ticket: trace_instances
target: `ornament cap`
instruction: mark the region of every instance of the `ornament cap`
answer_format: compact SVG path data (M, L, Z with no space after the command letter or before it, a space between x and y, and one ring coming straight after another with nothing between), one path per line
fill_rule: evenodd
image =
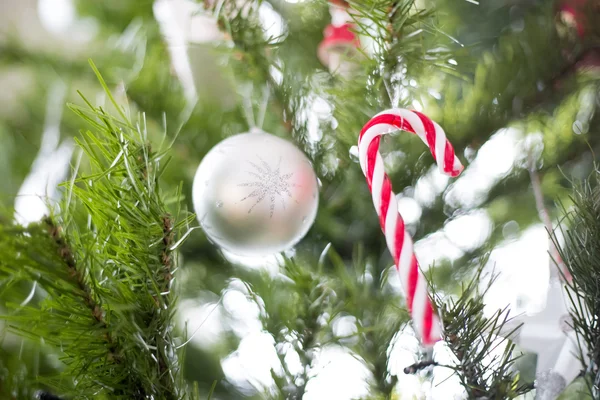
M249 133L252 134L264 134L265 132L260 128L256 126L252 126L251 128L250 126Z

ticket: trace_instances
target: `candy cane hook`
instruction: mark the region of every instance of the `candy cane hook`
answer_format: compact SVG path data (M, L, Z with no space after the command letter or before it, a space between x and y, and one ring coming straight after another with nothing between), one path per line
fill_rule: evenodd
M363 127L358 140L359 160L371 192L374 205L379 217L381 228L385 235L388 248L394 259L406 297L407 306L412 317L415 329L425 345L430 346L440 339L440 325L438 317L434 312L427 288L427 283L419 268L414 252L412 239L406 230L404 222L398 211L398 204L389 178L385 172L383 160L379 152L380 136L393 132L399 129L417 134L429 148L441 172L454 177L458 176L463 168L443 130L439 125L421 113L404 109L391 109L376 115Z

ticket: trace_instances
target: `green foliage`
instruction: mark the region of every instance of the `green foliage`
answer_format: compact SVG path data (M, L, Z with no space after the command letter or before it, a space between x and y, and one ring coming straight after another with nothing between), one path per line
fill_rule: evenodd
M84 154L79 175L66 185L67 197L60 212L38 224L22 227L6 223L1 226L1 250L8 255L0 263L4 294L23 282L36 282L42 290L35 295L35 304L6 304L13 311L4 317L13 332L51 347L65 364L61 374L45 382L61 393L79 398L164 399L178 399L187 397L185 387L182 383L173 328L173 315L176 297L170 292L175 266L176 233L189 222L189 218L179 220L179 213L174 217L167 211L164 194L160 191L158 180L168 160L165 150L153 151L148 143L144 118L133 123L107 90L107 94L119 111L119 117L109 115L100 107L84 108L72 105L73 110L91 126L91 130L83 131L78 143Z
M275 276L246 274L242 275L248 286L248 290L260 308L263 326L275 339L284 374L280 376L273 375L283 398L302 399L319 352L331 346L347 347L352 353L371 373L374 379L370 391L372 398L386 398L392 395L396 379L388 373L388 350L401 327L408 322L409 316L395 305L401 300L395 295L385 290L387 272L381 270L363 257L364 249L357 248L355 252L355 264L349 269L331 245L327 245L318 259L302 257L284 260L282 275ZM302 366L300 374L293 374L289 371L286 359L290 352L296 353ZM343 319L354 325L351 333L342 335L334 329L335 324Z
M520 383L519 378L514 371L515 362L519 356L514 356L515 346L510 340L499 335L509 320L509 309L499 310L487 318L483 313L485 305L483 298L487 290L493 283L494 279L490 280L486 290L481 293L478 289L482 277L481 268L469 282L463 286L461 295L457 298L443 299L438 295L434 294L435 303L441 316L444 329L443 339L456 358L456 364L447 366L454 370L466 392L469 399L493 399L497 400L508 399L513 399L531 390L533 386ZM509 337L515 331L505 334Z
M587 389L594 399L600 398L600 394L598 390L600 357L600 324L598 318L600 314L600 271L599 267L600 235L600 171L596 170L588 180L576 184L571 197L572 205L569 209L563 208L565 216L560 228L561 232L564 236L564 243L560 242L554 234L553 240L559 250L559 254L572 277L569 287L573 289L570 295L573 306L570 310L573 321L573 327L580 334L580 339L587 348L587 354L579 354L586 366Z

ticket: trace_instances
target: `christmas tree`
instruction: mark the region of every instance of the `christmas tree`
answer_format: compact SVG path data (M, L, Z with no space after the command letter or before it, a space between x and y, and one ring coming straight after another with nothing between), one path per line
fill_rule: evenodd
M596 0L516 1L503 2L404 0L204 0L25 0L0 2L0 173L0 326L0 399L514 399L600 399L600 203L596 155L599 151L600 4Z

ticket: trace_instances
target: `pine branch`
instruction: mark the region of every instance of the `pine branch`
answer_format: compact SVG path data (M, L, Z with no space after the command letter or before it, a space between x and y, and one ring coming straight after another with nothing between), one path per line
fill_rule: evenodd
M395 337L410 320L410 315L406 310L400 307L401 301L398 295L386 291L387 273L397 273L392 269L379 269L375 260L366 256L365 246L358 245L353 248L350 262L345 261L333 246L329 246L321 256L320 265L324 260L326 254L332 266L331 275L332 288L339 298L345 300L333 303L330 313L332 319L338 315L349 314L357 319L356 333L345 339L357 341L351 345L337 337L331 340L339 341L350 348L373 374L374 380L371 386L371 393L386 399L394 398L394 392L398 378L390 373L388 353ZM389 265L385 261L383 265Z
M455 300L443 301L434 290L434 301L442 318L444 328L443 337L445 342L456 358L456 365L451 366L470 399L512 399L529 391L532 387L518 383L518 376L514 375L513 365L518 357L512 356L516 346L509 340L498 335L509 320L507 309L499 310L488 318L483 315L484 304L483 299L485 292L481 293L477 289L481 279L482 267L464 287L461 296ZM491 278L488 289L495 280ZM500 347L504 345L504 350L500 353Z
M134 123L114 100L99 73L95 71L119 117L108 114L100 107L94 107L84 99L88 107L70 107L94 129L84 133L77 142L86 155L81 174L65 186L70 190L59 214L26 228L0 224L0 251L7 256L0 263L0 274L5 285L35 279L47 294L38 304L14 306L14 315L5 316L14 332L34 340L42 339L60 354L65 363L63 375L48 382L58 393L82 398L141 399L183 399L188 397L181 375L173 335L174 296L171 291L175 262L173 251L176 232L190 220L175 222L166 209L157 180L163 169L164 152L154 152L147 142L145 119Z
M264 305L265 312L263 316L263 322L265 327L273 336L279 345L289 344L298 355L302 367L300 373L294 376L289 374L285 361L286 351L278 353L286 374L283 378L275 377L280 390L286 398L299 400L303 398L308 383L315 350L321 346L320 339L322 328L318 320L331 306L332 294L328 286L326 277L312 269L309 265L301 264L294 260L286 260L283 269L289 280L273 280L269 276L253 280L252 287L255 294L262 298L256 302ZM283 294L285 299L280 299Z
M163 267L163 278L162 293L166 293L170 291L171 282L173 278L172 271L173 265L172 254L173 238L174 240L173 224L171 216L167 214L161 218L163 225L163 249L160 257Z
M595 400L600 399L600 389L598 385L600 381L600 184L600 171L596 170L586 181L574 184L573 192L570 199L573 204L570 208L561 205L565 218L561 221L560 229L564 237L564 245L553 234L552 239L572 279L568 284L571 289L570 298L572 305L570 311L573 322L573 327L587 347L589 362L585 373L592 379L586 380L590 392ZM585 359L581 353L580 358Z
M70 247L63 236L63 229L57 226L50 217L45 217L43 222L47 227L48 233L56 245L58 255L62 260L68 271L68 275L79 289L84 302L101 329L106 331L105 336L109 351L108 358L118 364L119 362L119 353L113 340L108 326L104 317L104 312L101 307L96 301L93 296L91 287L86 282L82 270L77 268L73 250Z

